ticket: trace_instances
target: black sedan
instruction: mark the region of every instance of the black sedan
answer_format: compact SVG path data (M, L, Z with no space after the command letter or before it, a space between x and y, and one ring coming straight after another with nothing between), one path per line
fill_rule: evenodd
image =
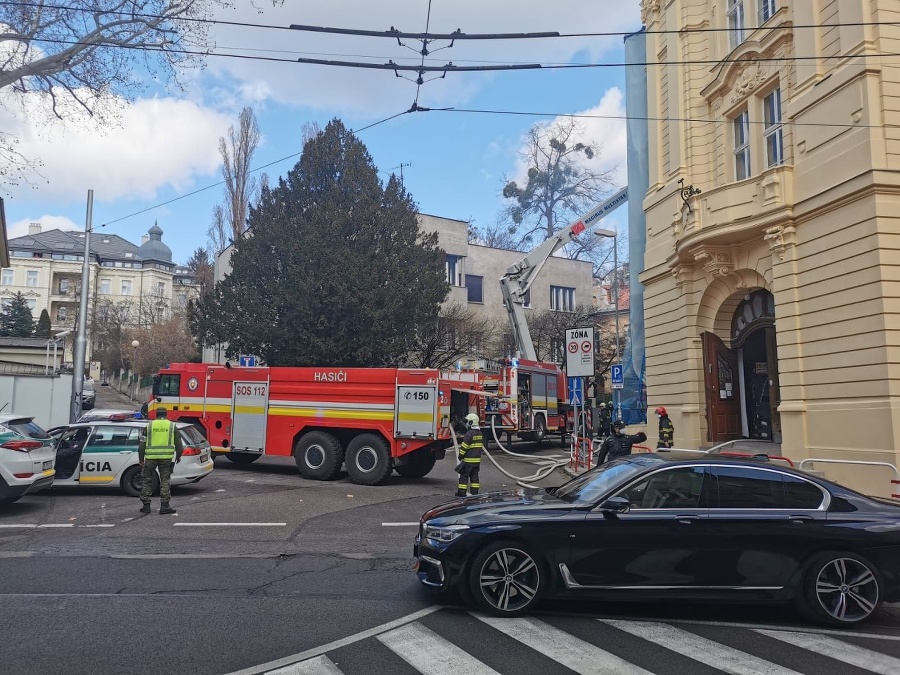
M424 585L441 590L458 589L463 598L494 614L508 616L531 610L542 598L575 597L614 600L684 599L693 601L794 602L810 621L846 627L867 619L881 601L900 601L900 503L863 496L840 485L763 461L722 459L674 460L655 454L642 454L616 460L581 475L558 488L520 490L479 495L447 503L424 513L416 540L417 575Z

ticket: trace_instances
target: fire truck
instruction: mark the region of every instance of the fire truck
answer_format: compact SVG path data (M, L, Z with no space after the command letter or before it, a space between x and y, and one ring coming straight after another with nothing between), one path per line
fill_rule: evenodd
M558 431L564 435L574 422L573 408L568 401L567 378L558 364L538 361L525 314L525 299L535 279L551 256L628 201L628 191L626 186L581 217L577 221L548 239L521 260L509 267L500 281L501 291L520 358L513 359L494 376L485 373L485 392L496 392L494 398L486 400L485 411L487 424L510 435L515 434L526 440L542 441L549 431ZM616 232L609 230L595 230L599 236L615 237Z
M474 373L456 373L427 369L301 367L239 367L216 364L174 363L154 376L152 401L147 406L151 418L156 407L166 406L169 419L195 424L209 441L214 453L223 454L237 464L247 464L263 456L293 456L302 476L309 479L330 480L336 477L344 464L352 482L375 486L386 481L392 470L405 477L425 477L452 444L450 425L478 407L478 395L482 388Z

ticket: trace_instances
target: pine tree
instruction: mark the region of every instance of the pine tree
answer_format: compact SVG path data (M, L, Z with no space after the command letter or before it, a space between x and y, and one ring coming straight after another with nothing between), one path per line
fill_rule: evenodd
M51 319L47 310L43 309L40 315L35 332L36 337L49 338L51 337L52 329Z
M30 337L34 335L35 324L31 310L24 295L19 291L0 311L0 337Z
M200 312L226 324L230 354L252 353L271 365L392 366L415 345L417 333L434 322L448 292L444 269L445 254L437 245L437 235L420 233L415 204L395 175L383 186L367 148L336 119L306 143L300 160L275 187L263 189L258 204L250 210L249 233L235 243L231 272L217 288L215 307Z

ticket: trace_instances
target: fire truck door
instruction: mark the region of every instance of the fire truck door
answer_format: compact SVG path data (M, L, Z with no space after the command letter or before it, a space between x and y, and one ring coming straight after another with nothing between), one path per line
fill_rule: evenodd
M437 386L410 386L400 385L397 390L396 414L395 419L395 437L436 437L437 427Z
M232 451L264 452L267 422L267 414L269 391L269 382L255 381L257 382L235 382L233 390L231 446Z

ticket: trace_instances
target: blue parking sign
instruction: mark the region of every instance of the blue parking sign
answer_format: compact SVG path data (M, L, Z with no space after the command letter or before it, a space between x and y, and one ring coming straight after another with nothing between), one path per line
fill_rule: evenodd
M613 364L610 368L610 378L612 389L620 389L624 388L624 369L622 364Z

